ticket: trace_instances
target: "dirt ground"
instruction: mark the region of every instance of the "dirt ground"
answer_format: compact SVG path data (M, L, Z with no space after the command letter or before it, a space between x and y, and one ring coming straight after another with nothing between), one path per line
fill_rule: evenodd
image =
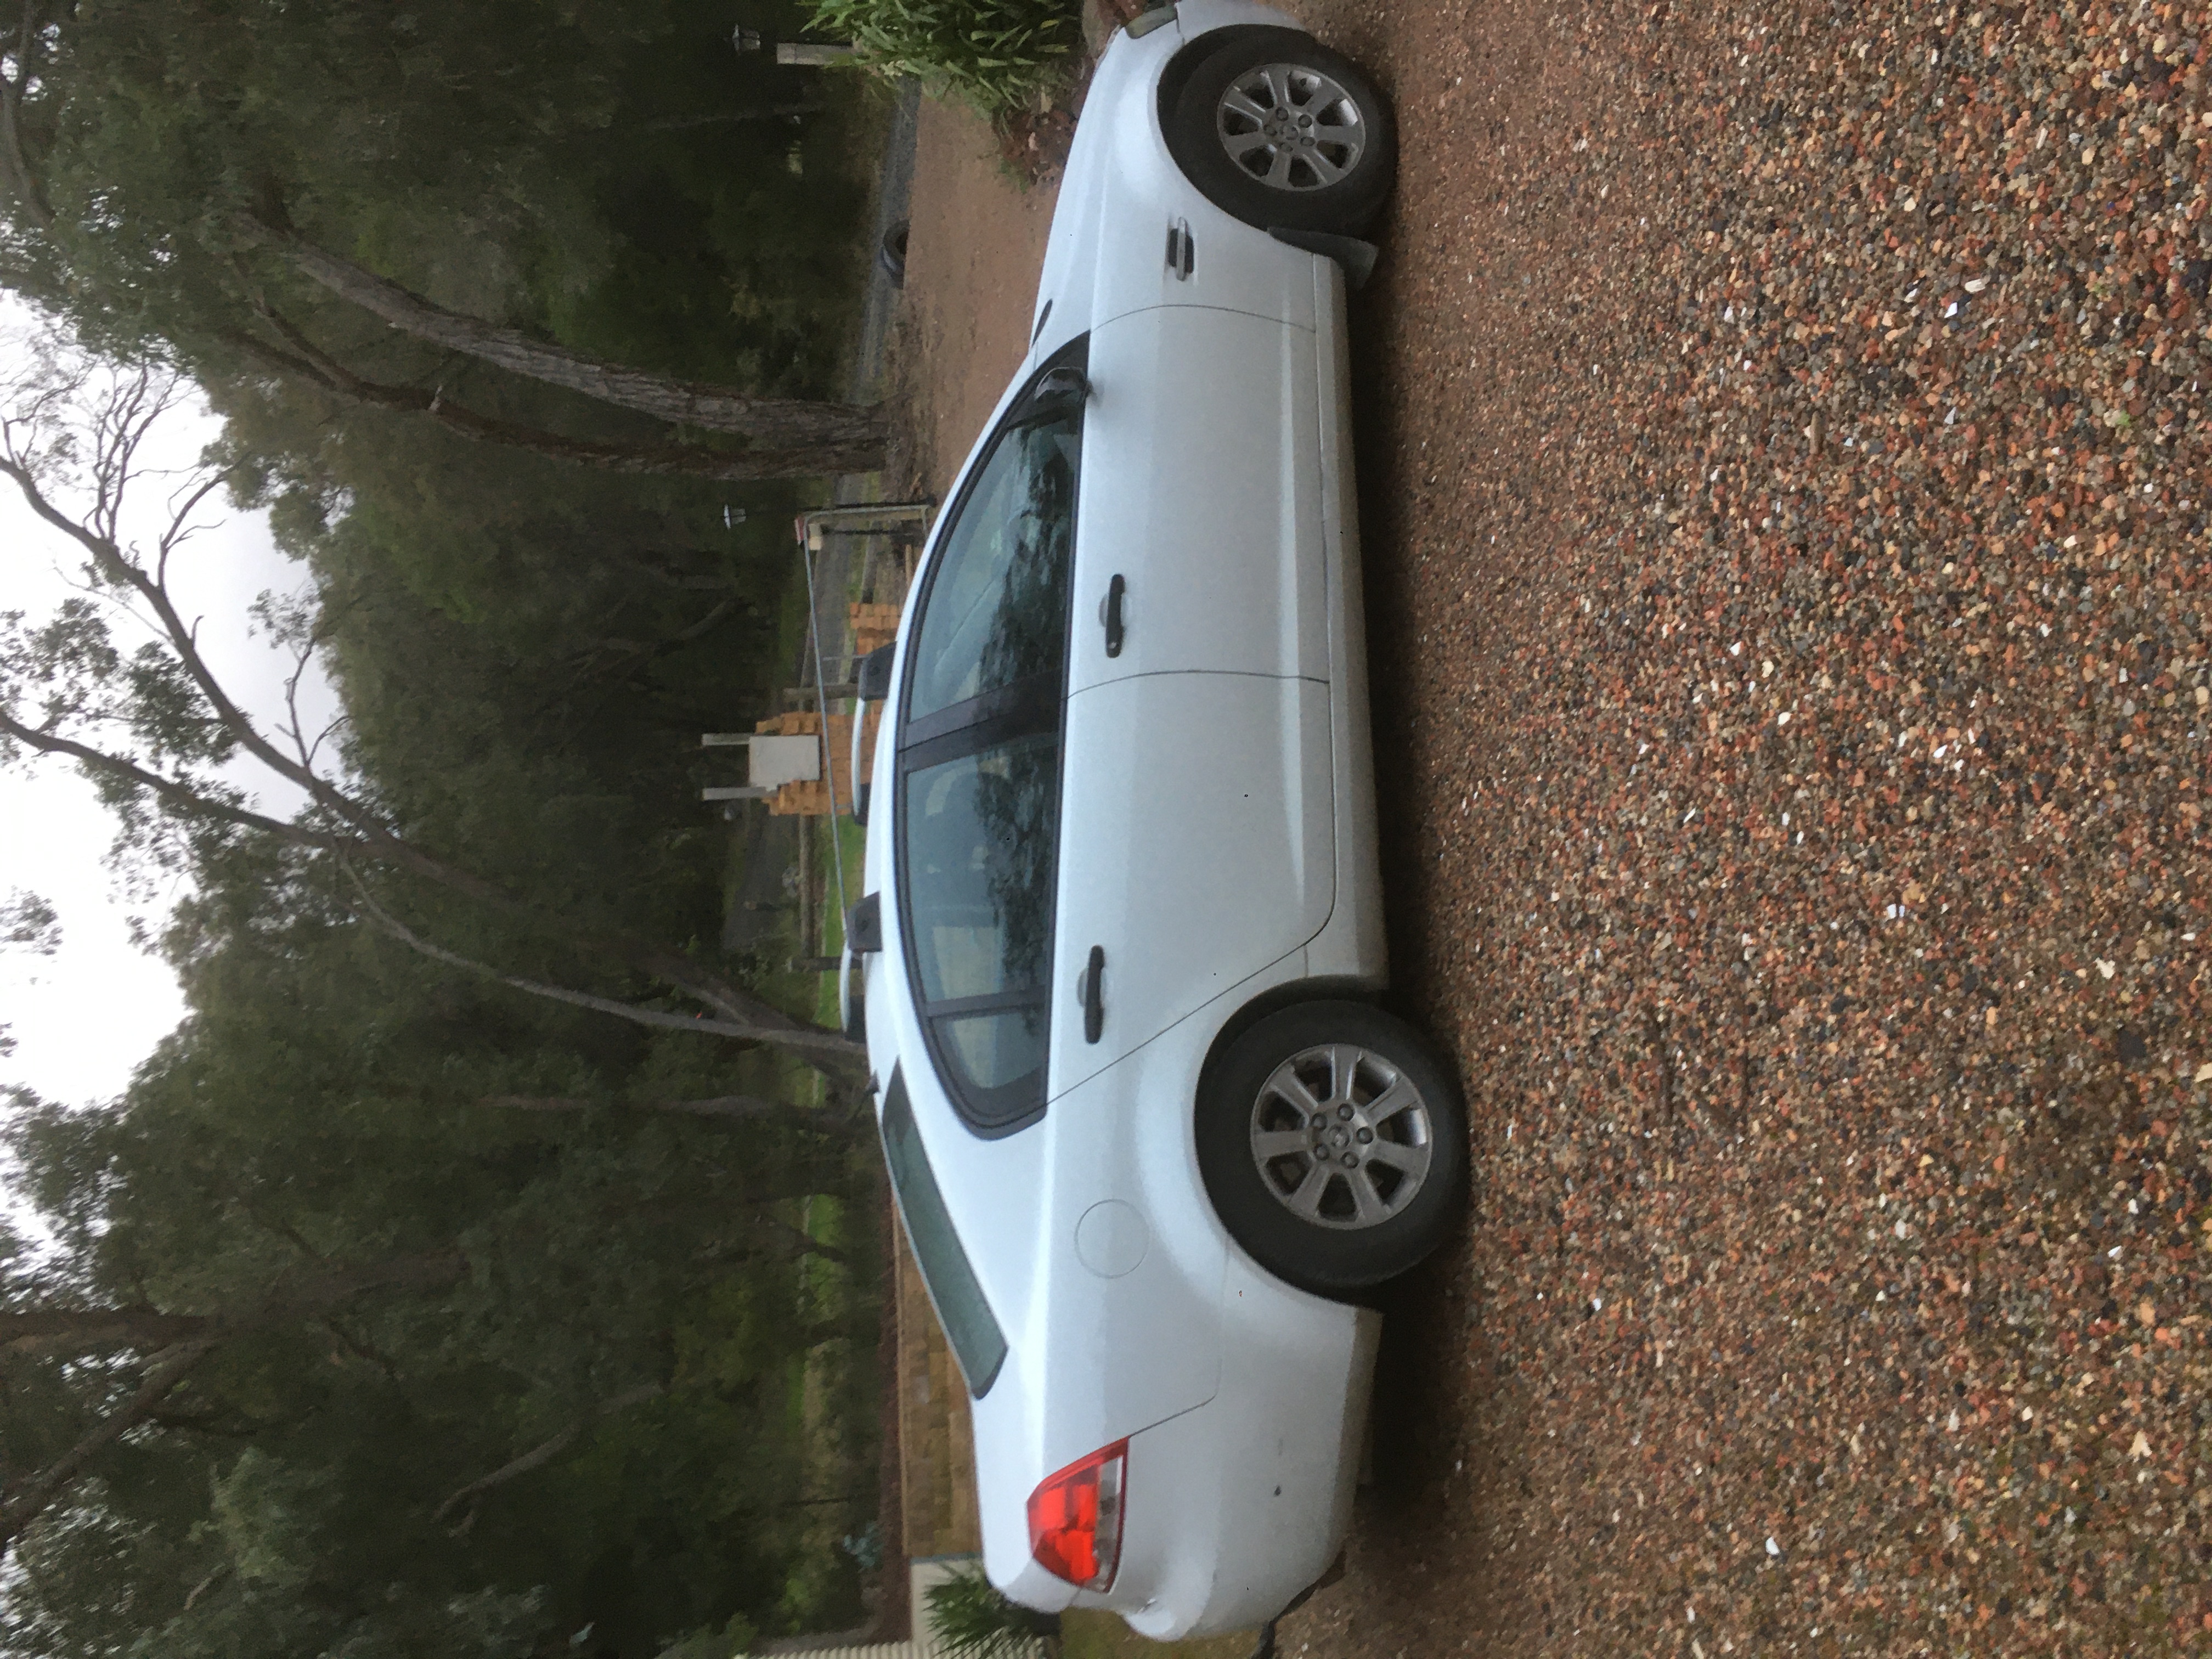
M1404 158L1377 280L1352 302L1362 501L1394 957L1401 1000L1455 1055L1471 1111L1476 1187L1464 1236L1392 1296L1377 1400L1376 1459L1343 1579L1281 1625L1282 1651L1314 1659L1455 1654L2212 1652L2208 1570L2212 1031L2205 1024L2206 473L2208 31L2203 6L1717 3L1392 5L1310 0L1304 21L1376 72L1399 108ZM1013 193L950 125L918 166L909 303L928 355L910 385L939 488L1019 354L1049 200Z
M955 106L925 100L918 125L906 283L894 349L893 382L909 407L907 427L911 452L896 459L921 487L942 496L1025 354L1055 194L1049 184L1024 187L1000 163L997 142L987 126Z

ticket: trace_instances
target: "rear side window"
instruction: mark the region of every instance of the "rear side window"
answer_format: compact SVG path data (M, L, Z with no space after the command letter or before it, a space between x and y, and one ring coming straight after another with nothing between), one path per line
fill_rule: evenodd
M1004 1363L1009 1347L954 1228L922 1144L902 1074L895 1071L886 1091L880 1127L887 1165L907 1234L940 1323L972 1395L980 1399L989 1390Z
M1057 732L1024 733L908 770L902 782L907 925L916 987L939 1057L973 1117L996 1125L1022 1115L1030 1107L1044 1066L1060 775Z

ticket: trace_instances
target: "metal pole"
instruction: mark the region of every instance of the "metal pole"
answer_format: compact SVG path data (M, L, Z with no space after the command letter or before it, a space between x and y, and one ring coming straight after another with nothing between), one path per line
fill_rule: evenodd
M823 774L830 810L831 852L842 919L850 913L843 873L834 774L834 762L828 725L829 714L819 636L818 605L812 562L812 550L802 544L802 556L809 599L809 629L817 689Z

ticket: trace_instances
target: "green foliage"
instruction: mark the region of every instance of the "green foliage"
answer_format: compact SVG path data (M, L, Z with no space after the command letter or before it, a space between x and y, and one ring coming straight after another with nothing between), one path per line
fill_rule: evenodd
M0 234L0 282L57 306L95 343L125 350L161 341L205 376L238 365L226 337L252 328L256 289L295 314L321 304L279 261L242 246L228 216L278 206L310 237L454 309L514 324L643 368L784 390L821 389L865 266L854 243L865 178L846 158L860 112L851 94L825 100L807 73L729 51L730 8L714 0L580 0L550 10L507 0L474 0L393 15L334 0L252 0L225 7L165 0L149 5L73 9L58 27L20 118L32 167L56 211L52 226ZM754 0L734 15L787 35L798 21L784 0Z
M21 889L13 890L5 902L0 902L0 950L14 948L50 957L58 951L63 936L58 916L51 902L33 893Z
M19 1101L8 1144L58 1254L0 1267L0 1298L29 1295L40 1272L66 1278L71 1302L210 1311L244 1305L313 1262L362 1263L458 1243L469 1257L464 1281L434 1297L380 1296L311 1326L276 1328L225 1346L151 1432L104 1453L89 1503L33 1529L19 1546L25 1572L0 1613L0 1645L40 1654L515 1656L592 1626L596 1651L645 1658L679 1632L850 1624L858 1613L858 1572L834 1542L875 1512L872 1412L793 1421L793 1382L824 1401L872 1394L879 1240L866 1230L842 1239L832 1293L787 1243L825 1194L876 1199L871 1146L839 1119L806 1113L733 1131L709 1121L631 1110L526 1112L486 1105L488 1097L550 1091L642 1103L669 1081L726 1092L775 1091L765 1060L668 1057L685 1039L641 1035L459 978L323 909L311 884L204 898L189 982L194 1016L114 1107L82 1110ZM131 1373L19 1358L0 1419L12 1455L42 1462L78 1437ZM468 1486L548 1445L542 1462L457 1500Z
M0 1309L104 1307L234 1316L313 1274L457 1252L466 1270L431 1291L391 1289L226 1340L150 1421L100 1449L71 1495L15 1541L0 1648L27 1656L648 1659L672 1641L853 1623L860 1572L836 1544L874 1516L879 1196L873 1142L785 1060L538 1000L426 960L356 920L352 874L332 859L205 819L173 819L135 785L106 783L143 877L173 872L191 890L166 941L191 1012L116 1103L70 1109L15 1091L4 1146L48 1246L33 1254L0 1227ZM0 283L58 312L83 341L181 366L208 393L243 503L260 506L315 584L303 611L261 617L277 635L317 639L347 706L338 757L363 798L414 843L501 885L551 923L378 869L379 901L456 952L614 999L647 1000L655 984L592 955L594 929L711 954L726 835L697 794L728 775L696 740L767 713L791 668L775 631L792 577L785 527L799 492L598 474L468 441L419 417L352 406L243 352L240 335L272 341L263 303L366 377L446 388L494 417L586 437L636 441L654 423L477 363L458 364L348 307L231 230L231 212L277 203L305 234L446 305L641 368L802 396L833 386L856 292L868 89L732 54L721 0L473 0L398 14L323 0L161 1L55 10L18 123L54 224L0 204ZM110 611L75 602L51 620L0 617L0 691L15 708L67 714L161 770L210 779L236 747L171 655L108 635ZM86 1355L13 1353L0 1424L12 1471L51 1464L133 1394L149 1355L128 1345ZM734 1093L796 1102L787 1116L735 1126L655 1107ZM27 895L0 913L0 933L38 949L54 919ZM739 1L744 21L795 33L790 6Z
M941 1652L954 1659L1032 1659L1051 1652L1060 1626L1057 1615L1039 1613L1011 1601L992 1586L980 1568L966 1568L930 1585L925 1592L927 1617Z
M1080 42L1080 8L1071 0L813 0L812 27L857 46L865 65L888 76L920 76L936 94L959 96L988 117L1002 116L1064 88L1073 72L1074 54Z

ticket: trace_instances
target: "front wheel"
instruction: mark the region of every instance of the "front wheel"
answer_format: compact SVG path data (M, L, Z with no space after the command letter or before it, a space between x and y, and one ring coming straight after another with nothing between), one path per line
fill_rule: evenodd
M1362 1003L1320 1002L1293 1006L1263 1019L1234 1042L1208 1077L1195 1125L1200 1167L1213 1206L1231 1234L1259 1263L1288 1282L1319 1294L1343 1297L1372 1288L1410 1269L1443 1242L1463 1205L1468 1171L1467 1121L1458 1091L1423 1039L1406 1024Z
M1225 212L1259 228L1357 235L1389 194L1395 167L1395 131L1385 100L1356 64L1299 31L1274 27L1240 29L1194 69L1164 122L1169 150L1196 188Z

